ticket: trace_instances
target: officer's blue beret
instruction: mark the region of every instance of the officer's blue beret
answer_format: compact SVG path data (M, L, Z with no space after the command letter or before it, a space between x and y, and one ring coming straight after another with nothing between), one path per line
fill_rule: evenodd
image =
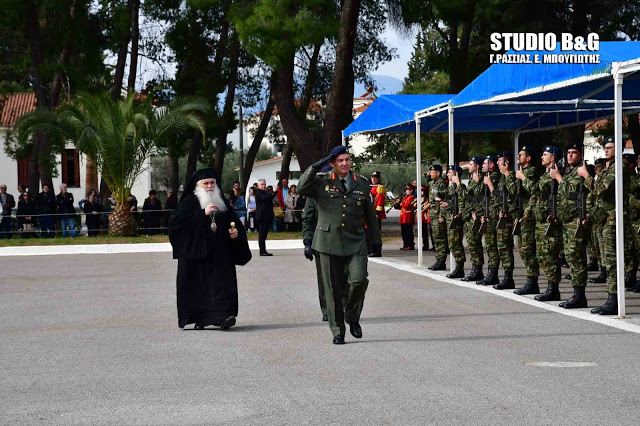
M576 142L575 142L567 145L566 150L567 151L571 149L574 149L582 152L584 147L582 143Z
M520 148L520 152L524 151L530 155L535 155L535 150L533 146L527 145L525 145Z
M333 148L330 154L330 159L333 160L338 156L342 154L347 154L348 152L345 146L341 145L340 145Z
M482 160L483 156L473 156L469 158L469 161L473 161L474 163L478 164L482 163L483 159Z
M451 165L450 164L449 169L459 173L462 173L462 168L460 166L456 165Z
M485 159L495 163L496 162L497 162L498 157L495 155L488 155L483 158Z
M599 158L594 161L594 165L602 165L602 166L606 165L606 161L608 161L604 158Z
M434 171L442 172L442 166L438 164L435 164L431 166L429 170L432 171L436 170Z
M623 153L623 159L625 159L629 161L634 164L637 162L638 155L631 153Z
M615 143L615 141L613 137L606 137L604 140L605 145L607 143Z
M562 156L562 152L557 146L549 145L544 147L543 152L547 152L554 156L556 160L559 160Z
M503 151L498 154L498 158L502 158L505 157L509 158L513 158L513 153L510 151Z

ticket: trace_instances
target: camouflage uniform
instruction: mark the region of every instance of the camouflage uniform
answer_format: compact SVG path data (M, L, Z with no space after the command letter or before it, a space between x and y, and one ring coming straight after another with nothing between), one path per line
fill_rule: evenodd
M498 185L493 192L493 199L496 221L496 225L500 213L503 209L504 197L506 197L506 212L502 212L507 215L502 220L505 226L501 229L496 229L497 248L504 272L512 272L514 269L513 238L512 234L513 226L512 220L515 216L515 207L513 197L511 194L515 194L515 172L510 172L508 177L500 173ZM508 179L512 185L506 184ZM511 186L511 191L508 187Z
M487 251L488 265L491 268L498 269L500 262L500 257L497 242L497 236L496 227L498 219L499 209L499 205L495 200L500 198L498 195L498 183L500 179L500 173L496 171L490 173L490 177L494 187L493 193L489 193L489 208L490 218L488 222L484 236L485 247Z
M520 235L518 235L518 246L521 259L524 263L527 277L539 277L539 264L536 255L536 241L535 236L536 224L532 217L530 219L520 223ZM520 199L519 201L523 207L523 213L530 208L532 197L530 192L526 190L520 181L514 182L510 174L506 182L510 192L515 192ZM528 180L534 184L538 181L539 175L535 167L531 166L527 166L521 170ZM511 188L515 186L515 191Z
M465 235L469 249L471 262L474 266L480 266L484 265L484 255L482 243L482 235L477 230L473 231L474 222L471 214L475 212L478 218L482 216L482 203L480 202L483 186L482 182L476 182L471 178L465 192L465 198L464 207L462 210L462 220L465 224Z
M523 187L530 192L532 196L529 207L524 213L535 220L536 255L540 266L543 270L547 280L558 284L561 278L560 259L562 232L562 227L560 222L551 224L550 227L549 237L545 236L549 224L545 221L550 214L549 201L551 196L552 184L554 181L550 176L547 170L536 183L527 179L523 181Z
M440 201L436 201L435 198L439 198L445 202L448 198L448 189L446 184L443 179L440 177L431 181L429 188L430 219L432 227L433 237L436 253L436 260L445 259L448 253L447 246L447 224L446 220L442 223L438 222L441 216L444 220L444 212L441 212Z
M450 251L454 258L456 263L464 263L466 259L465 253L462 241L463 237L463 219L461 217L451 225L448 230L448 243ZM451 201L455 192L458 197L458 208L461 213L464 209L465 198L467 190L465 185L463 184L458 185L451 183L448 189L448 200L449 206L442 210L446 218L446 222L450 224L453 217L457 212L454 212L452 208Z

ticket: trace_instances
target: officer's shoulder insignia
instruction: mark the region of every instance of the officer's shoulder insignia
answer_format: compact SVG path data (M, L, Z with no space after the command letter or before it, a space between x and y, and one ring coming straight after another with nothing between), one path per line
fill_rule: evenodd
M368 185L369 183L369 178L368 180L365 176L361 175L357 175L357 176L359 179L363 179Z
M329 172L318 172L316 176L322 177L326 177L329 176Z

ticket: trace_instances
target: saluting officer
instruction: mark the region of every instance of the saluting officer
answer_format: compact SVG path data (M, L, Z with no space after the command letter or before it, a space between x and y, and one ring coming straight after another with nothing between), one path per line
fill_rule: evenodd
M386 189L381 183L381 171L375 171L371 173L371 180L370 187L371 197L377 219L378 228L381 233L382 220L386 218L385 206L386 194ZM369 256L374 257L381 257L381 246L374 248L372 241L371 233L367 227L367 241L369 249Z
M468 166L468 170L470 177L465 193L465 198L464 206L461 210L465 229L465 235L469 249L472 267L470 273L461 279L463 281L478 281L484 279L483 269L484 261L484 255L482 243L482 235L479 231L479 226L475 226L481 217L482 211L481 203L483 184L481 183L480 170L482 163L482 156L474 156L469 158Z
M559 220L553 217L550 205L552 197L557 195L557 186L550 175L550 170L556 167L556 162L562 158L562 151L556 146L549 145L544 147L541 159L541 164L546 170L537 182L528 179L526 175L519 171L517 178L522 180L524 188L532 194L532 198L529 209L525 211L525 216L534 218L536 223L536 254L540 266L544 271L548 284L547 291L534 297L537 301L560 301L559 283L561 278L561 269L560 258L562 234L562 226Z
M466 191L466 186L461 183L460 176L462 170L460 166L456 165L450 165L448 169L447 176L450 183L448 190L448 201L441 201L440 206L445 215L447 223L449 224L448 231L448 242L451 253L455 261L455 269L450 273L446 275L449 278L464 278L464 265L466 257L462 241L463 237L463 229L462 212L464 206ZM454 198L457 199L457 206L454 206Z
M515 177L515 173L511 167L513 163L513 154L509 151L503 151L498 154L498 166L500 173L500 177L498 184L497 191L494 191L494 201L500 222L500 226L496 225L496 243L504 274L503 279L493 287L498 290L509 289L515 289L515 284L513 278L514 263L513 244L513 220L516 211L514 201L516 192Z
M304 172L299 181L299 193L304 196L314 198L318 205L318 220L311 247L319 253L329 322L334 344L344 344L345 328L345 319L350 326L350 333L357 338L362 338L362 329L359 323L368 284L367 263L367 249L363 222L371 229L372 243L377 250L381 245L381 237L369 192L368 181L363 177L351 173L351 158L344 145L333 148L330 155L315 163ZM341 298L343 285L349 285L349 295L344 312ZM317 173L328 160L333 168L331 172ZM341 273L346 270L346 283Z
M521 217L518 219L520 223L520 232L518 236L518 244L520 256L525 266L527 280L521 288L514 290L514 293L519 295L534 294L539 294L539 287L538 283L539 271L539 265L536 254L536 241L535 237L536 223L534 219L528 216L523 213L532 209L532 200L535 201L530 192L524 186L518 176L518 172L533 184L537 183L539 179L539 174L536 167L533 166L532 161L535 154L533 147L525 145L520 148L518 155L519 170L516 173L516 188L518 200L518 204L522 206Z
M498 209L499 205L495 200L499 198L497 194L498 184L500 177L500 173L497 168L497 156L493 155L487 155L484 159L483 168L482 170L485 174L483 181L483 204L488 203L489 208L488 215L483 211L482 223L486 223L486 228L484 234L485 247L487 252L488 264L488 271L486 277L475 284L481 285L495 285L499 283L498 274L498 269L500 261L500 257L498 252L496 226L499 213Z
M447 200L448 187L442 178L442 166L435 164L429 168L430 181L429 190L429 202L430 220L432 228L433 238L436 254L436 261L428 269L437 271L446 269L447 244L447 225L444 213L441 211L440 202Z
M567 171L564 176L556 169L550 169L550 176L559 183L558 192L559 199L558 216L563 225L563 234L564 252L571 271L571 282L574 292L573 296L566 301L561 302L559 306L567 309L582 308L587 307L587 299L585 295L585 291L587 280L587 260L586 247L589 234L589 216L586 212L582 212L582 197L586 207L587 190L584 186L584 179L578 175L578 169L583 163L583 143L571 143L566 147ZM583 213L585 218L580 217ZM580 229L581 233L576 232Z

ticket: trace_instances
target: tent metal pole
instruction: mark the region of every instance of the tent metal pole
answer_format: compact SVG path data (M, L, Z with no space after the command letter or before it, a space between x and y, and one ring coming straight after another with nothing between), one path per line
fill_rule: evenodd
M624 78L622 73L618 72L618 64L614 62L613 66L614 90L614 113L615 117L614 124L615 158L615 192L616 244L617 297L619 317L623 318L626 314L624 274L624 247L623 190L623 171L622 155L625 145L622 136L622 86Z
M344 129L341 133L341 141L342 145L348 148L347 145L347 140L344 136Z
M416 186L416 203L417 209L416 213L417 227L417 239L418 245L417 249L418 255L418 266L423 266L423 254L422 249L423 245L422 230L423 226L422 221L422 214L421 175L422 174L421 167L421 144L420 140L421 126L421 119L416 116L415 118L416 128Z
M519 151L519 138L520 132L515 131L514 136L514 147L513 151L514 161L515 159L513 166L514 171L518 171L518 163L516 159L518 155Z
M449 105L448 112L448 154L449 166L455 165L454 139L455 132L454 127L454 112L453 108ZM452 253L451 252L449 257L450 265L450 272L453 273L455 261Z

